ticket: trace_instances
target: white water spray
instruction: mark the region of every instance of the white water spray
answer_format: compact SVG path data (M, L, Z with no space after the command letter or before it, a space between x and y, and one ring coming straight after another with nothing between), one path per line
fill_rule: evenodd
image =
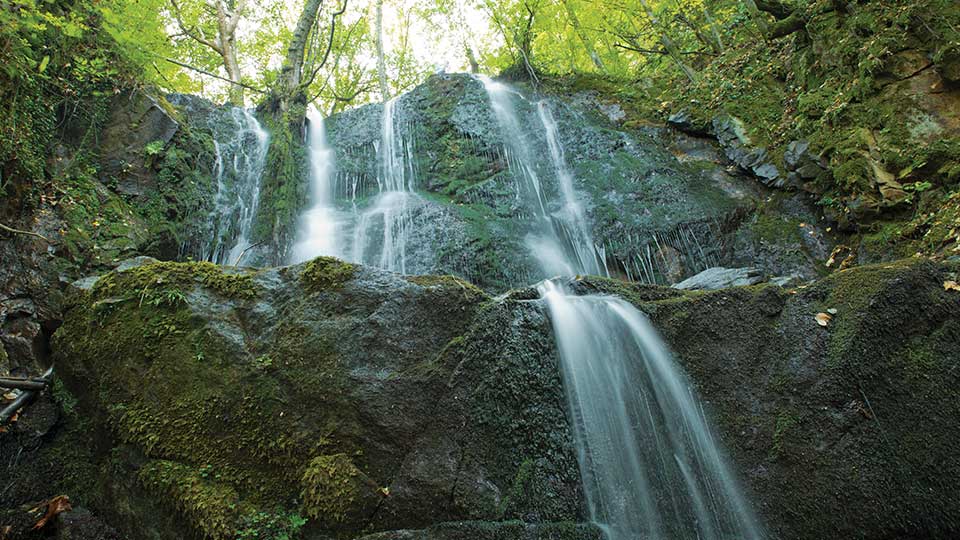
M407 244L412 226L412 210L421 201L414 191L416 176L412 166L410 142L402 135L402 131L396 124L396 109L397 97L384 103L381 138L378 150L380 168L377 179L379 191L371 205L360 213L354 227L350 258L355 261L402 273L407 273Z
M692 387L645 316L625 300L606 296L573 296L552 281L546 281L538 288L547 303L561 359L564 383L576 441L581 474L592 520L602 527L610 540L668 539L711 540L729 539L760 540L764 536L708 427L705 415Z
M602 270L608 275L598 258L583 210L574 189L573 176L567 164L559 137L557 124L546 101L540 101L537 105L539 117L544 128L552 162L563 198L563 206L557 218L562 232L574 253L580 273L600 275Z
M479 75L475 78L482 83L487 93L504 141L504 150L508 165L520 181L517 186L517 196L536 221L525 239L525 244L537 261L543 276L586 274L600 274L604 266L598 260L584 215L573 187L573 177L566 164L558 135L556 122L546 103L537 103L538 115L546 135L551 161L563 200L560 211L555 216L549 212L549 202L536 167L535 154L531 152L531 142L521 127L514 105L515 98L527 101L522 95L503 83L496 82L485 76Z

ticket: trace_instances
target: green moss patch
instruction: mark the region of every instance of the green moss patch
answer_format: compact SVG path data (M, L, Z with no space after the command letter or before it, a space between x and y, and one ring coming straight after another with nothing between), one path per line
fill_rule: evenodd
M299 277L307 290L314 292L339 288L352 279L357 271L357 266L332 257L320 256L307 263Z

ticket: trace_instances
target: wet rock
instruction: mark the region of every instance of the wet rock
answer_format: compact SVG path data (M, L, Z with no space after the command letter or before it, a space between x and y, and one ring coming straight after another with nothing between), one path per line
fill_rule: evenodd
M685 290L714 290L732 287L751 285L765 281L762 273L754 268L731 268L713 267L671 286L675 288Z
M703 136L707 136L711 135L711 130L709 125L705 125L697 122L687 110L680 110L670 115L667 119L667 123L681 131L695 135Z
M356 540L458 540L462 539L481 540L554 540L560 538L572 540L601 540L604 536L601 530L593 524L551 523L542 524L511 521L509 522L463 522L439 524L426 529L390 531L361 537Z
M723 115L714 119L712 124L713 132L728 158L743 169L752 173L764 184L771 187L780 188L787 186L787 180L781 173L775 164L769 160L766 149L762 147L754 147L743 123L740 119L729 115Z
M115 496L134 502L109 514L111 523L136 524L149 510L131 490L144 490L152 499L172 501L170 511L188 528L205 531L210 517L193 511L192 500L181 486L210 485L209 496L255 513L280 508L313 518L314 527L329 531L412 529L455 519L500 520L507 498L516 512L550 521L583 520L582 497L547 320L537 305L509 298L493 301L473 286L452 277L405 277L326 258L303 265L259 271L219 268L207 263L124 265L125 270L102 277L73 310L57 337L57 364L67 388L95 421L118 407L132 412L112 430L137 450L111 462L108 444L93 460L93 467L120 466L134 486L111 480ZM238 526L243 517L226 511L213 520ZM539 474L521 474L524 462L537 459ZM163 530L158 538L182 538L182 527ZM103 318L94 336L89 317ZM146 533L132 525L134 536ZM224 441L223 432L238 434Z
M155 188L156 179L148 164L147 144L156 144L161 148L169 142L177 132L180 126L158 99L142 91L137 90L115 97L111 109L111 117L102 131L100 142L102 184L110 184L115 181L119 192L126 195L139 196Z

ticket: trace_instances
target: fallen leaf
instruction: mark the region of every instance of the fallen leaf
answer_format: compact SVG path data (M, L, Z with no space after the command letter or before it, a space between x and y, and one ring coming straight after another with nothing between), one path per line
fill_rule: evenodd
M816 315L815 319L819 325L825 327L828 325L832 318L830 314L821 312Z
M64 495L60 495L49 500L47 506L47 510L44 516L34 525L33 530L41 529L52 519L61 513L73 510L68 496Z
M5 527L0 527L0 540L6 540L6 539L11 532L12 530L12 526L3 526Z
M960 286L957 282L952 280L948 280L943 283L944 290L950 291L951 290L960 292Z
M383 487L379 488L380 493L385 497L389 497L390 495L390 491L389 487Z
M836 315L838 312L839 311L835 308L831 308L827 310L827 313L831 315Z
M17 396L16 394L12 392L7 392L9 393L5 393L2 395L2 399L7 400L12 400L16 398Z

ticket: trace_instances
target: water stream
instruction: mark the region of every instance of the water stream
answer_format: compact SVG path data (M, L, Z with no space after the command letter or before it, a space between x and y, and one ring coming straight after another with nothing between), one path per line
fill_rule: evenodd
M260 200L260 184L269 145L269 135L249 110L236 107L230 109L227 125L215 133L215 174L217 185L214 208L210 216L212 239L201 249L201 259L223 264L235 264L242 254L251 244L249 240Z
M301 217L297 240L292 249L292 263L302 262L321 255L334 256L341 256L341 249L339 237L344 226L343 221L334 204L335 150L327 142L323 116L312 106L307 110L308 128L308 144L310 175L311 206Z
M561 358L564 383L574 431L583 484L592 520L602 527L610 540L669 539L712 540L730 539L759 540L764 536L710 430L705 414L693 388L644 314L623 299L607 296L575 296L553 281L541 283L540 291L547 304Z
M545 133L551 163L562 199L558 204L552 205L538 172L537 161L531 148L536 142L521 127L514 101L529 102L524 96L507 85L483 76L476 76L486 91L503 139L507 164L519 181L516 187L517 197L533 224L523 241L536 260L544 276L587 274L600 274L603 269L594 249L588 225L573 186L573 177L566 163L562 146L559 140L557 124L546 102L536 103L539 119ZM551 213L553 206L558 206L559 210Z
M410 157L412 151L410 141L404 137L402 127L397 125L397 97L384 103L382 122L381 137L377 152L380 165L377 178L378 192L368 207L362 210L356 218L349 257L353 261L368 264L399 273L407 273L407 244L412 224L411 212L420 200L414 190L416 177Z

